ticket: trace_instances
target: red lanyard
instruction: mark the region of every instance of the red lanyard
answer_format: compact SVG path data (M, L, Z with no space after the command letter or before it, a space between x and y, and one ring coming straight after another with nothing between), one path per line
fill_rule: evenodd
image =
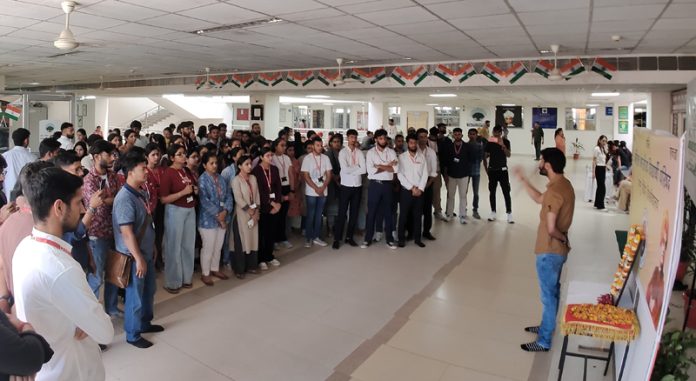
M177 173L181 179L181 180L184 185L185 186L191 184L191 179L186 175L185 170L181 169L183 170L176 170ZM181 171L184 171L184 175L182 175Z
M45 244L61 251L68 255L72 254L68 251L66 249L56 242L52 240L40 237L36 237L32 235L31 238L37 242Z
M322 176L321 166L322 162L321 157L320 155L316 155L312 154L313 158L315 162L315 165L319 174L319 176ZM317 160L317 156L319 156L319 160Z
M261 170L262 169L268 187L269 193L273 193L271 191L272 180L272 176L270 168L269 167L268 173L262 166Z
M410 152L409 152L408 156L412 163L416 164L420 164L416 159L418 154L416 153L413 157Z
M152 176L155 178L157 186L161 184L160 178L161 180L161 172L156 169L158 168L156 168L153 170L146 168L148 172L148 177L151 176Z
M463 145L463 143L461 143L459 144L459 148L457 148L457 145L455 141L454 146L454 150L456 155L460 155L459 154Z

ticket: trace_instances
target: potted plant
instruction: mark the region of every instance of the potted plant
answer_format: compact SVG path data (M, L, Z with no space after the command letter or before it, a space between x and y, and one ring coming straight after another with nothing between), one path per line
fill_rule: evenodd
M578 160L580 155L580 151L582 151L585 149L583 144L579 142L579 140L577 137L574 142L571 142L571 146L572 145L574 150L573 157L574 160Z
M688 355L688 350L696 347L696 338L692 333L675 330L666 332L662 336L657 356L650 381L685 381L689 379L688 371L691 365L696 364L696 360Z

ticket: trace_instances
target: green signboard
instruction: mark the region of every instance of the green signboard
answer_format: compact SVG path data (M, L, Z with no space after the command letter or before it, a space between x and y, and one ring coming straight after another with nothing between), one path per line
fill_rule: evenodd
M628 106L619 106L618 109L618 119L621 120L628 120Z
M620 120L618 123L618 130L619 134L628 134L628 121L624 120Z

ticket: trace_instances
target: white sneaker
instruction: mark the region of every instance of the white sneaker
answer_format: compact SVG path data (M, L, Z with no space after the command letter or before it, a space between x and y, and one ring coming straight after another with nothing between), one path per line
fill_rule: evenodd
M365 249L369 247L370 245L370 243L366 241L363 241L360 246L361 249Z
M514 221L511 213L508 213L507 216L507 222L510 224L514 224Z
M389 249L397 249L397 247L396 243L392 242L387 242L387 247L388 245Z
M374 242L380 242L382 238L382 233L379 232L375 232L374 237Z
M323 247L328 246L328 244L324 241L319 238L315 238L312 242L317 245Z
M489 221L495 221L497 218L497 216L495 212L492 212L489 217L488 220Z
M311 248L312 246L312 241L306 241L304 245L305 248Z
M281 242L280 244L281 244L283 248L288 249L292 248L293 246L290 242L286 240L286 241Z
M271 260L273 261L267 262L271 265L275 267L281 266L280 265L281 263L276 259Z
M437 213L436 212L435 217L438 219L447 222L449 221L447 217L441 212Z
M261 262L259 265L260 270L264 271L268 270L268 267L266 263L265 262Z
M462 216L460 216L460 224L464 225L468 224L467 223L466 217Z

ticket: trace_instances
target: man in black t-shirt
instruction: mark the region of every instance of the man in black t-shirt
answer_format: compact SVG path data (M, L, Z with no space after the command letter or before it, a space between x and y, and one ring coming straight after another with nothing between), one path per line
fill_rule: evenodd
M485 147L484 169L488 172L491 214L487 221L495 221L497 217L496 210L496 194L498 182L500 183L506 206L507 222L513 224L510 190L510 185L507 162L507 158L511 155L510 141L502 137L503 131L502 126L495 126L493 130L493 137L491 137Z

